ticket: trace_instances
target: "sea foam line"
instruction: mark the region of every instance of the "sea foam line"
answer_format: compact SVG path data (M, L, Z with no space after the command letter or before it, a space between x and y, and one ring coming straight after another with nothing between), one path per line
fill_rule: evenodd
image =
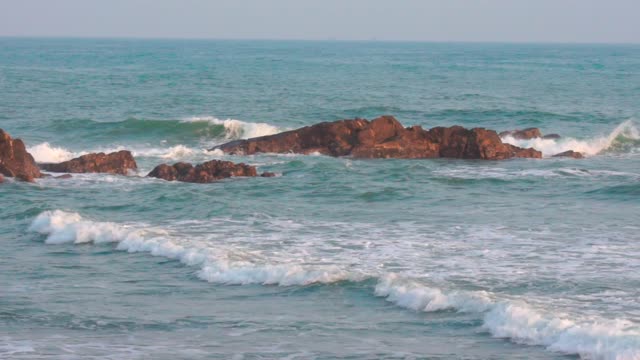
M516 343L544 346L550 351L578 355L582 358L604 360L640 360L640 330L629 321L619 320L598 320L578 322L560 314L537 310L522 301L496 299L494 295L484 291L458 291L446 292L440 289L426 286L413 281L403 279L393 273L381 277L375 289L375 294L399 306L416 311L427 312L450 310L467 313L475 313L482 317L483 323L482 327L495 337L508 339Z
M345 270L337 266L309 266L297 263L277 264L257 264L241 254L179 241L164 230L141 226L130 226L109 222L98 222L85 219L77 213L55 210L43 212L34 219L28 230L46 235L46 244L79 243L117 243L116 250L132 252L144 252L180 261L186 265L198 267L197 276L206 281L223 284L258 284L288 286L321 283L327 284L342 281L361 281L371 277L378 280L373 293L398 306L421 312L431 312L449 310L474 314L482 318L483 328L495 337L508 339L516 343L544 346L551 351L578 355L586 359L613 360L625 360L640 359L640 331L636 325L624 320L602 320L576 321L566 315L535 309L523 301L504 299L485 291L448 291L403 278L395 274L374 275Z
M238 258L227 251L204 247L196 247L181 243L164 230L147 227L132 227L110 222L98 222L86 220L76 213L55 210L43 212L34 219L28 230L46 235L45 243L50 244L75 243L117 243L116 249L132 253L145 252L150 254L180 261L188 266L199 266L198 277L209 282L244 285L249 284L279 285L283 286L304 285L315 283L330 283L347 280L361 280L362 276L345 271L336 266L307 266L299 264L260 264L242 260L231 260L230 257Z
M556 139L551 139L537 138L526 140L515 139L511 136L506 136L502 138L503 142L525 148L531 147L542 152L545 157L552 156L556 154L570 150L577 151L589 156L596 155L602 152L615 149L617 147L624 147L624 142L631 142L637 146L640 146L640 132L632 120L628 120L618 125L611 133L606 136L597 137L590 139L583 140L567 137Z

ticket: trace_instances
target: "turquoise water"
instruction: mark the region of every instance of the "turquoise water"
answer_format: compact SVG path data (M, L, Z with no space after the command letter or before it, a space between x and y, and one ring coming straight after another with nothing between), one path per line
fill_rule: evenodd
M128 177L96 174L76 175L70 180L40 179L34 184L8 182L0 185L0 359L266 359L277 358L300 359L453 359L640 359L640 132L640 46L331 42L20 39L0 38L0 128L24 140L37 161L63 161L87 152L132 149L140 171ZM546 158L501 161L423 160L361 160L271 153L244 157L204 151L227 140L270 134L322 121L393 114L405 125L486 127L501 131L532 126L563 135L562 140L506 141L542 150ZM216 158L246 162L279 175L275 178L230 179L213 184L172 183L143 177L159 162L198 162ZM568 148L587 153L585 160L549 158Z

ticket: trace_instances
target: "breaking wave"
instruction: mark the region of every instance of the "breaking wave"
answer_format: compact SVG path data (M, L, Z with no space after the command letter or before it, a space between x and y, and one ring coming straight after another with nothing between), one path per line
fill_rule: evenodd
M511 136L506 136L502 138L504 142L521 147L526 148L532 147L542 152L544 156L551 156L565 151L572 150L582 153L589 156L610 152L615 153L626 153L634 151L640 148L640 131L632 120L627 120L616 127L609 135L590 139L582 140L573 138L565 137L557 139L548 139L538 138L526 140L522 140L516 139Z
M482 317L482 327L495 337L508 339L516 343L544 346L549 350L566 354L573 354L588 359L615 360L634 360L640 358L640 329L629 321L593 319L582 321L573 320L567 315L535 309L523 301L495 299L495 295L482 291L460 291L446 292L437 288L431 288L415 282L402 279L393 273L381 278L375 289L375 295L383 297L395 304L415 311L430 312L448 310L477 314Z
M87 138L103 141L109 141L115 139L134 140L138 141L142 139L146 140L171 139L178 141L185 141L197 139L233 139L248 138L274 134L280 131L278 127L265 123L255 123L232 119L225 120L210 116L202 116L200 117L187 117L182 119L164 120L130 118L123 121L109 122L95 121L87 119L73 119L53 122L52 126L54 131L62 133L82 131Z
M193 148L180 144L174 146L163 148L141 148L120 146L112 148L100 148L84 151L80 151L74 152L62 147L54 146L46 142L31 147L27 147L27 151L32 154L36 162L41 163L56 163L66 161L90 153L104 152L108 153L123 150L131 150L133 157L153 157L170 160L176 160L200 154L203 155L212 155L204 149Z
M281 131L278 127L265 123L259 123L245 122L240 120L232 119L221 120L217 118L209 116L203 117L191 117L183 120L183 122L205 122L214 126L224 126L225 139L241 139L272 135Z
M86 220L76 213L55 210L42 212L30 225L29 231L46 235L45 243L50 244L75 243L117 243L116 249L132 253L141 252L149 253L154 256L159 256L180 261L188 266L199 266L198 277L209 282L240 285L249 284L282 285L280 286L305 285L316 283L330 283L348 280L358 280L363 278L334 266L307 266L299 264L261 264L242 259L242 254L235 254L223 249L196 247L172 237L167 231L146 227L137 227L108 222L98 222Z
M482 319L482 328L497 338L505 338L520 344L544 346L550 351L578 355L584 358L608 360L627 360L640 358L640 330L637 325L625 320L611 320L592 318L579 319L548 309L537 309L520 300L504 299L485 291L450 291L433 287L393 274L366 274L332 265L310 265L299 263L258 263L248 254L191 243L174 236L164 230L143 226L126 225L109 222L97 222L85 219L77 213L56 210L43 212L34 219L28 230L45 235L47 244L75 243L116 243L116 249L133 253L142 252L180 261L189 266L198 267L197 276L206 281L223 284L259 284L289 286L319 283L326 284L344 281L363 281L371 278L378 279L373 293L398 306L421 312L454 311L473 314Z

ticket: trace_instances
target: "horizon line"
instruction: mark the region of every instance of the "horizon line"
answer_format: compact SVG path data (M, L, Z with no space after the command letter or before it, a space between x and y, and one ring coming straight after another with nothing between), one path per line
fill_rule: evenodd
M181 37L145 36L105 36L51 35L4 35L0 34L0 39L21 39L74 40L146 40L165 41L169 40L180 41L267 41L315 42L376 43L417 43L458 44L515 44L548 45L640 45L640 42L614 42L592 41L551 41L547 40L543 41L539 40L429 40L385 39L372 38L366 39L342 39L329 37L325 39L319 38L259 38L243 37L239 38L211 37Z

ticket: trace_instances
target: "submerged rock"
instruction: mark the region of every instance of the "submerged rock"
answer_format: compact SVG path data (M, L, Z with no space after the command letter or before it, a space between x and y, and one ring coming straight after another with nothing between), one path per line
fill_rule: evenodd
M559 139L562 137L558 134L547 134L549 135L545 135L541 138L546 139L552 139L554 140Z
M42 175L31 154L28 153L22 140L18 139L12 139L10 135L0 128L0 174L9 177L14 177L19 180L33 182L35 178L40 178Z
M357 158L403 158L407 159L430 158L453 158L498 160L516 157L541 158L541 153L533 149L525 149L503 143L495 131L482 128L467 129L460 126L440 127L425 130L418 126L404 128L393 116L383 116L370 121L363 119L343 120L332 122L325 122L273 135L234 141L215 147L209 150L221 150L227 153L248 155L258 153L299 153L303 154L318 153L331 156L351 156Z
M569 157L577 159L581 159L585 157L584 156L581 152L578 152L571 150L556 154L551 157Z
M169 181L178 181L196 183L211 183L225 178L234 177L255 177L258 175L255 167L242 163L236 164L230 161L213 160L194 166L189 163L180 162L173 165L161 164L154 168L147 176L163 179ZM261 176L268 176L269 173L264 172Z
M79 173L109 173L114 174L127 175L130 170L137 170L137 164L130 151L124 150L107 154L103 153L95 153L87 154L71 160L55 164L53 163L39 164L43 170L54 172Z
M523 140L527 140L537 138L541 138L542 134L539 128L525 128L527 129L519 130L504 131L499 134L500 137L512 136L514 139Z

